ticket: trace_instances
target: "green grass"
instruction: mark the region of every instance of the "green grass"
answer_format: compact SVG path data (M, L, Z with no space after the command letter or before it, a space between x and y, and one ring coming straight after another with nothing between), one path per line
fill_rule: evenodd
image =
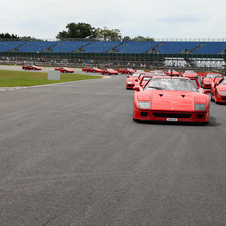
M0 70L0 87L11 87L30 86L43 85L47 84L58 83L74 81L92 79L103 78L100 76L94 76L78 74L69 74L61 73L61 77L60 80L48 80L48 73L42 72L16 71L4 70Z

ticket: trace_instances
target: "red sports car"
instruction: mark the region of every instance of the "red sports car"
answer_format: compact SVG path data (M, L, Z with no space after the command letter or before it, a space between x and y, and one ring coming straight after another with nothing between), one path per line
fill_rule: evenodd
M82 69L82 71L86 71L88 73L89 72L96 73L97 72L99 73L103 70L96 67L87 67L86 69L86 67Z
M34 65L22 65L22 69L27 70L43 70L41 68Z
M110 75L118 75L118 71L111 69L103 69L99 72L103 75L105 74Z
M166 74L170 76L172 75L173 76L179 76L180 75L179 72L178 72L173 69L169 69L171 70L166 71Z
M186 70L183 74L182 72L182 77L186 77L190 78L193 77L198 78L198 74L194 71L192 70Z
M129 74L127 75L131 74L131 75L137 71L135 70L130 68L126 68L122 69L120 67L119 72L119 73L124 74Z
M217 103L226 103L226 77L218 77L220 78L215 77L211 85L211 100L214 100L216 104Z
M134 92L134 104L133 117L134 121L140 121L144 120L153 121L184 122L191 122L208 123L210 115L210 103L209 96L198 91L191 80L187 78L178 77L160 76L156 76L151 79L146 85L142 91L138 92ZM204 93L208 93L210 91L208 90L204 92Z
M131 75L128 75L126 79L126 89L133 89L133 88L135 84L135 80L141 73L145 73L144 72L143 70L137 70L136 72Z
M218 73L209 73L207 74L205 75L207 76L202 76L201 81L201 86L204 88L211 88L211 84L213 80L217 75L219 77L220 76L224 77L220 74Z
M61 72L62 73L74 73L74 70L70 69L66 67L58 67L60 68L55 68L55 70L57 70Z

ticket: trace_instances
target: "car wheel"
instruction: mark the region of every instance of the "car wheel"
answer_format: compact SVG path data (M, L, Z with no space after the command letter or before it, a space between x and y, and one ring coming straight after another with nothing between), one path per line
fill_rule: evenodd
M130 73L128 70L127 74L129 75Z
M88 70L86 70L86 73L88 73Z
M109 72L106 73L109 75Z
M36 70L34 67L33 70Z
M93 72L94 73L96 73L95 69Z
M63 73L66 73L65 69Z
M103 72L100 73L103 75Z
M120 73L123 74L122 70Z
M24 68L25 71L27 68Z

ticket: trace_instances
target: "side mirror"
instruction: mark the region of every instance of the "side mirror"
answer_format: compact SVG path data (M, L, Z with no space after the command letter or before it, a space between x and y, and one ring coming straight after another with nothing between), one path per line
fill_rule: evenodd
M204 93L205 94L211 93L211 90L207 89L209 90L205 90Z
M134 86L133 89L135 91L140 91L139 87L138 86Z

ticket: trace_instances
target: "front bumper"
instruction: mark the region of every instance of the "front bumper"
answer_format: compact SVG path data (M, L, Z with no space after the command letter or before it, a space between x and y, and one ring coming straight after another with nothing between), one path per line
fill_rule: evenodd
M226 103L226 96L221 95L217 94L215 98L216 98L216 102L221 103Z
M185 112L179 111L175 112L169 111L160 111L148 110L146 109L142 110L134 108L133 112L133 116L134 120L149 121L163 121L168 122L166 121L173 122L209 122L209 116L210 118L209 111L208 109L206 112Z

